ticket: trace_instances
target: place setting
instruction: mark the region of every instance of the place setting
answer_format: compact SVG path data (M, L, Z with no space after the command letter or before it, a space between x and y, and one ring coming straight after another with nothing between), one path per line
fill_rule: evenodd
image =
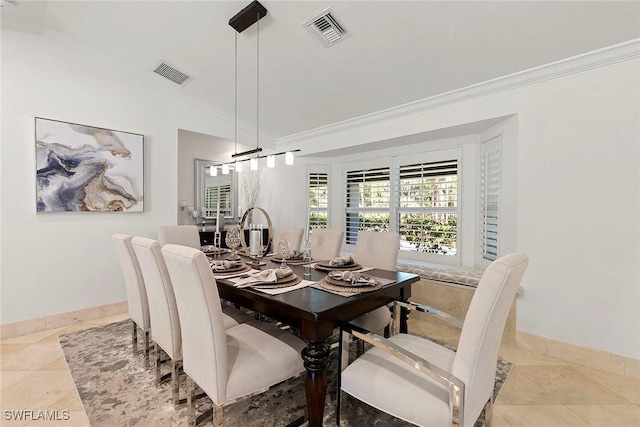
M313 265L316 270L328 272L335 271L349 271L358 270L362 269L362 266L354 261L354 260L351 254L339 257L329 260L318 261Z
M239 260L209 260L210 265L213 273L215 277L220 279L225 278L236 277L251 270L250 266Z
M220 255L228 253L229 251L228 249L224 248L217 247L213 245L205 245L201 247L202 252L206 255L210 257L215 256L220 256Z

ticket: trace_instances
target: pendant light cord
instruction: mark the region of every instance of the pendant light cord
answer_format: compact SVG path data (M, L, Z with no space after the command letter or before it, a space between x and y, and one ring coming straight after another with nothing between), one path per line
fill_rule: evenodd
M234 108L234 116L235 118L234 123L234 153L237 153L237 132L238 110L238 70L238 34L239 33L235 32L235 36L234 57L235 61L234 80L235 89Z
M257 85L256 86L257 90L256 101L256 134L257 132L256 139L256 148L259 149L259 104L260 106L259 97L260 93L259 88L259 53L260 49L259 48L260 20L260 14L258 11L257 18L257 35L256 40L257 38L256 45L257 46L256 53L256 81Z

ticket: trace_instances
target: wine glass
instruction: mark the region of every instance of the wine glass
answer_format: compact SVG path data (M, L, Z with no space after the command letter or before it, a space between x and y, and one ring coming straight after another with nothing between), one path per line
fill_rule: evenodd
M286 261L291 255L292 252L291 249L289 241L285 239L281 239L279 243L278 242L277 252L281 258L282 262L281 261L280 269L285 269L287 268Z
M310 278L310 273L311 273L310 269L311 259L311 248L310 239L307 239L304 246L303 251L304 273L305 278Z
M238 227L234 227L227 230L225 240L226 245L231 249L231 255L226 259L231 260L239 260L240 258L237 253L236 248L240 245L241 241L240 236L240 231Z

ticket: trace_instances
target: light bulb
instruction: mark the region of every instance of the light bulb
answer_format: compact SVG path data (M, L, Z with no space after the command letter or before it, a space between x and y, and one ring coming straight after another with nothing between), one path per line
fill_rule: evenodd
M225 164L223 164L222 167L222 173L226 175L230 174L229 173L229 165Z
M257 171L258 169L258 160L257 158L254 158L250 159L250 169L253 171Z
M211 176L213 177L218 175L218 172L217 167L213 166L211 166L209 171Z
M275 157L274 155L271 155L267 156L267 167L270 168L274 168L275 166Z
M237 173L241 173L243 170L243 163L241 162L236 162L235 165L235 169Z
M285 164L288 165L293 165L294 163L294 153L292 152L286 152L285 155Z

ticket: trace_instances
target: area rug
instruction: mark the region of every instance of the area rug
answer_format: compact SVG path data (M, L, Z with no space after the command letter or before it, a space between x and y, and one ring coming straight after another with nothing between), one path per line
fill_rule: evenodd
M131 349L131 323L127 320L60 336L59 341L91 426L179 426L187 424L187 408L174 410L171 400L170 381L155 385L155 368L144 369L143 355L133 355ZM224 426L261 427L270 426L305 425L304 420L306 406L304 390L304 377L300 376L273 387L265 393L233 404L224 409ZM409 424L347 396L342 409L342 426L408 426ZM326 400L324 425L335 425L335 418L337 357L333 352L327 372L328 380L328 395ZM497 396L512 367L508 362L499 359L493 398ZM198 411L210 408L210 401L205 397L198 405ZM483 416L476 423L476 427L483 427Z

